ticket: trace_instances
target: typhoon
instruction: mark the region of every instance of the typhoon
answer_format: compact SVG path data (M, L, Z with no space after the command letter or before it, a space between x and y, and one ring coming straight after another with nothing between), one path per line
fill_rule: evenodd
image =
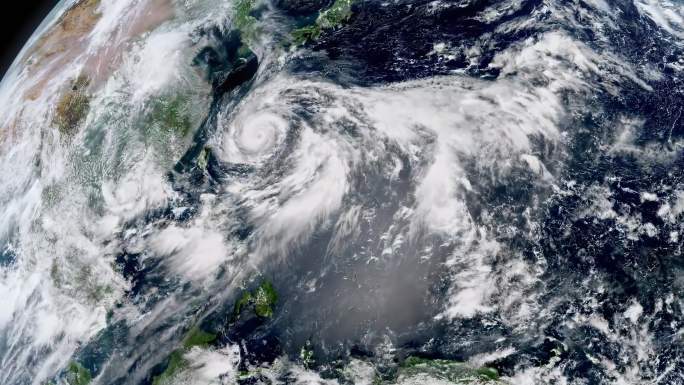
M684 1L673 0L61 0L34 33L0 83L0 385L498 385L684 384Z

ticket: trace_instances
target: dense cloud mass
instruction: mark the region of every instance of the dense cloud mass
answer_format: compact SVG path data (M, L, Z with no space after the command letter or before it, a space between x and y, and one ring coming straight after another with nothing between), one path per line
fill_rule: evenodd
M684 384L683 258L684 167L684 4L677 0L389 0L62 0L32 36L0 85L0 383L9 385L164 384L314 385L467 384Z

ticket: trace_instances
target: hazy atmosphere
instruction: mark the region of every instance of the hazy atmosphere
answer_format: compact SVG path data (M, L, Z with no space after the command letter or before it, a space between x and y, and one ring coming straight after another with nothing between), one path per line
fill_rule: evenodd
M62 0L8 12L3 48L8 70L0 85L0 385L249 385L684 384L684 261L682 257L684 205L684 3L679 0Z

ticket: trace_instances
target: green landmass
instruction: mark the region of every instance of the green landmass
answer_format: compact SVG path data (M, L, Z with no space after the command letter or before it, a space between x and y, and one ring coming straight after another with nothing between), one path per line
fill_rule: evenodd
M314 362L314 353L312 349L310 341L307 341L306 345L301 348L300 350L299 357L304 367L308 369L311 368L311 367Z
M89 370L81 365L80 363L74 361L70 363L67 370L66 378L68 385L85 385L89 384L92 380L92 376Z
M210 155L210 151L207 147L203 148L200 154L197 159L197 166L202 170L206 170L206 168L208 164L208 160Z
M152 383L154 385L161 385L166 383L172 378L180 371L188 365L188 363L183 357L183 350L176 350L171 353L166 369L159 375L154 377Z
M149 116L150 123L158 125L161 130L165 132L170 132L182 137L186 136L192 129L192 122L191 117L188 111L188 107L189 101L187 96L178 94L171 97L162 97L151 100Z
M91 80L86 75L81 75L72 82L69 88L60 97L57 103L53 120L60 132L64 135L69 135L73 134L86 117L90 107L90 95L86 92Z
M264 281L253 292L245 291L240 298L234 305L234 317L237 318L244 309L250 305L254 305L254 313L258 316L264 318L271 318L274 313L274 306L278 299L278 295L271 282Z
M217 335L212 333L206 332L198 327L195 326L188 332L184 340L183 345L184 348L189 349L195 346L205 347L215 340L217 339Z
M433 359L413 356L409 356L404 361L397 371L397 376L398 382L415 378L432 378L450 382L454 384L468 384L499 383L499 375L496 369L488 367L474 368L465 363L461 362L443 359Z
M273 316L273 308L278 298L277 294L274 288L270 282L266 281L259 286L254 295L255 308L255 312L258 316L263 317L267 317L269 318Z
M187 351L196 346L201 347L205 347L217 339L217 335L203 330L197 326L195 326L187 332L183 340L182 347L173 351L169 357L166 369L160 374L152 379L152 385L162 385L166 383L182 370L188 366L188 362L182 357Z
M236 29L239 30L243 38L248 40L254 37L256 33L256 18L251 15L251 13L256 2L256 0L239 0L235 3L233 24Z
M300 45L317 39L324 30L336 28L349 20L352 14L351 7L356 0L336 0L330 7L320 12L318 17L314 23L294 30L291 34L295 45Z

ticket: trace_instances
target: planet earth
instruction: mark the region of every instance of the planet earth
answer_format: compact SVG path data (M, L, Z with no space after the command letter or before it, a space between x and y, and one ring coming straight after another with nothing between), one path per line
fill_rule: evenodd
M0 83L0 385L229 385L684 384L684 3L680 0L61 0L37 29Z

